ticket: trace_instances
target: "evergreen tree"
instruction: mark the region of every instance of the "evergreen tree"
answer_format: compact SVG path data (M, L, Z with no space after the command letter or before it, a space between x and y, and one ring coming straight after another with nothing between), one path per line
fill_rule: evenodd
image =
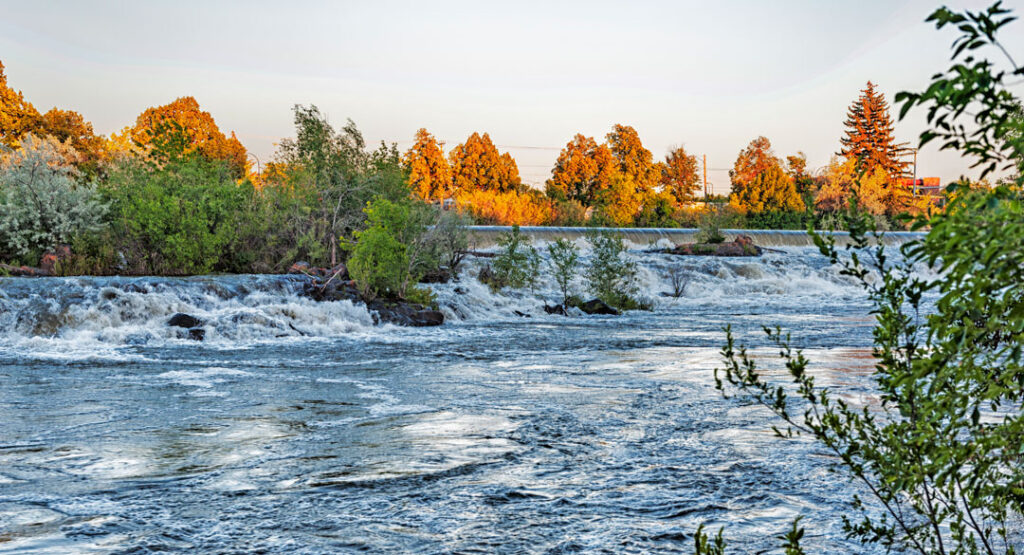
M403 158L403 164L409 175L409 184L413 191L421 198L428 201L434 200L441 201L452 196L454 192L450 167L444 155L442 147L435 137L424 129L420 129L416 134L416 139L413 145L405 154Z
M666 191L669 191L679 204L694 201L695 193L700 189L700 177L698 173L698 165L696 157L687 153L684 148L680 146L670 151L666 158L663 168L661 182Z
M905 144L896 144L894 137L894 124L886 101L883 94L875 89L875 85L869 81L859 97L849 108L846 121L846 136L841 139L842 148L839 154L849 159L855 159L862 170L869 172L880 167L891 177L899 177L904 175L908 164L899 158L906 151Z
M501 155L486 132L482 135L474 132L464 143L455 147L449 154L453 185L456 190L479 190L502 192L518 190L521 185L518 169L515 162L509 154Z

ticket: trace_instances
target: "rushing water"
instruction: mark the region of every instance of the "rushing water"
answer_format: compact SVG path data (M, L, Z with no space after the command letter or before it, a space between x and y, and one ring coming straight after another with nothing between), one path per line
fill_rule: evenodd
M711 378L728 323L750 344L763 347L762 323L791 329L824 382L840 386L854 403L870 399L870 320L864 296L813 250L802 247L771 252L760 259L674 258L635 251L645 289L656 299L656 310L615 317L549 317L541 307L555 296L550 283L533 293L493 295L467 273L459 283L434 286L449 322L437 329L376 328L364 308L347 303L315 303L295 296L299 281L289 276L234 276L179 279L138 278L0 279L0 551L121 552L196 550L220 552L331 552L351 550L422 552L691 552L691 534L702 521L715 530L722 525L738 553L773 548L795 515L806 514L807 542L813 552L864 552L844 539L838 521L856 484L828 470L833 461L809 442L776 440L766 427L775 421L764 410L718 394ZM206 342L192 342L163 323L179 310L207 320ZM689 281L683 299L660 297L670 265L683 265Z

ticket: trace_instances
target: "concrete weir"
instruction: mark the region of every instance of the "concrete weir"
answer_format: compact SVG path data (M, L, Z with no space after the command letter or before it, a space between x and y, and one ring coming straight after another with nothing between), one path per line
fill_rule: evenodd
M675 244L693 242L699 230L691 228L628 228L529 226L522 226L521 232L535 240L551 241L563 238L572 240L584 237L589 233L595 231L606 231L622 235L628 241L637 245L653 244L664 238ZM804 230L767 230L723 229L722 232L729 241L740 235L746 235L751 237L756 245L767 247L813 246L812 238ZM470 237L477 248L486 248L496 245L499 237L513 229L509 226L469 226ZM923 237L924 233L895 231L883 234L883 241L888 245L899 245ZM844 245L849 242L849 233L841 231L820 231L819 233L835 236L837 244Z

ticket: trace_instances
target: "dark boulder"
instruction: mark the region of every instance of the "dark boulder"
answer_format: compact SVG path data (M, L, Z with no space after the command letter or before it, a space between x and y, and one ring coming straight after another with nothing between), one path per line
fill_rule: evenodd
M589 301L582 303L577 307L585 313L591 315L621 315L620 311L610 306L606 303L596 298Z
M545 305L544 309L547 314L555 314L565 316L569 316L564 306L560 305Z
M192 328L187 330L187 338L196 341L204 341L206 329L202 328L196 327L198 328Z
M418 304L403 302L375 300L367 303L367 308L374 314L374 319L376 324L387 323L403 326L414 327L438 326L444 324L444 314L439 311Z
M196 328L201 326L205 323L201 319L184 313L176 313L167 321L167 325L172 327L189 328Z
M428 284L435 283L447 283L453 279L453 275L452 272L444 268L438 268L428 272L420 279L420 283Z

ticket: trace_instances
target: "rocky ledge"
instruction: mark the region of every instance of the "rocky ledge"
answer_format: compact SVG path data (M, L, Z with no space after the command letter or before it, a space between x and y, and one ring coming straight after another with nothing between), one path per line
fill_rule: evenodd
M311 278L302 291L302 295L317 301L333 301L348 300L354 303L365 304L373 317L376 325L386 323L410 327L438 326L444 324L444 315L439 311L427 306L402 300L376 299L367 302L363 299L354 282L350 280L345 266L341 264L332 269L312 268L306 263L298 263L289 268L289 273L306 275Z
M679 244L672 248L660 249L654 252L677 255L700 256L735 257L752 256L759 256L763 254L763 249L755 244L749 236L741 235L731 242L713 243L695 243Z

